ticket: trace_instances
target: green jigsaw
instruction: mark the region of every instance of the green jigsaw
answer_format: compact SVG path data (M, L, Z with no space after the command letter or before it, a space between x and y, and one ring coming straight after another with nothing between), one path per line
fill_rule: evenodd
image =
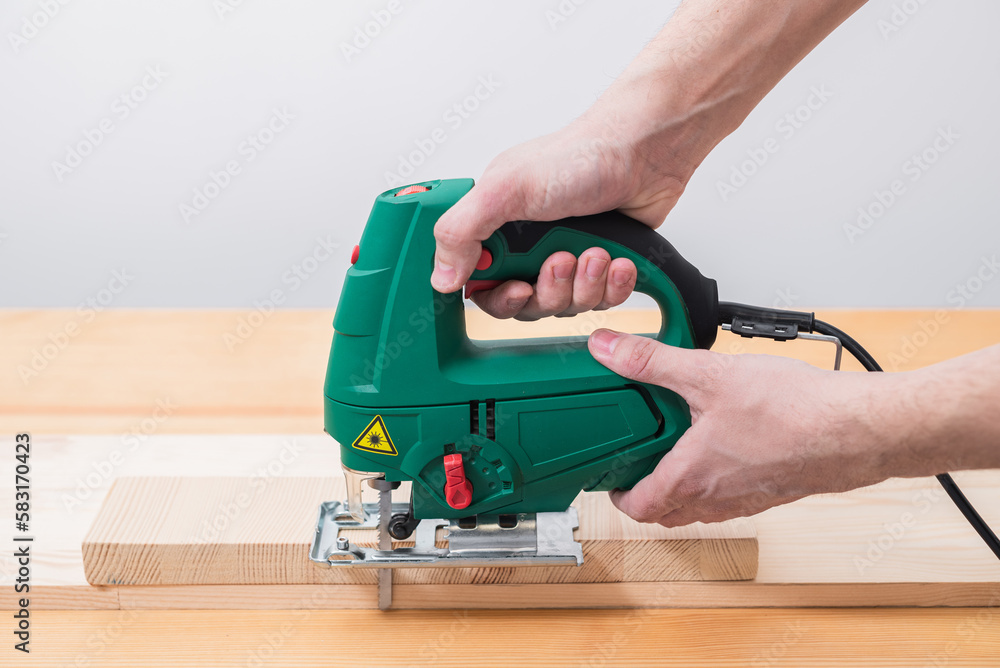
M382 568L386 580L393 567L582 564L582 553L571 535L578 522L571 504L581 491L627 490L651 471L691 424L687 404L676 394L663 388L631 382L593 360L585 336L507 341L474 341L467 336L463 294L438 294L430 284L435 249L434 226L440 217L474 186L471 179L429 181L379 194L347 274L336 315L324 395L325 430L339 442L348 490L347 502L328 502L321 509L311 558L332 565ZM653 298L661 310L662 326L654 338L666 344L688 348L710 348L718 332L719 310L716 281L706 278L654 230L616 211L552 222L509 222L484 241L482 255L464 295L514 278L534 283L544 261L555 251L581 252L599 245L614 258L629 258L639 270L636 290ZM379 550L352 545L338 530L377 525L381 531ZM410 482L409 503L391 503L391 490ZM432 530L448 526L449 548L435 548ZM361 502L365 483L381 492L378 506ZM416 531L416 547L391 549L391 539L406 540Z
M663 388L629 381L598 364L587 351L587 337L476 342L467 336L462 295L436 293L430 283L435 251L434 227L439 218L474 186L472 180L438 180L386 191L376 201L346 278L336 316L324 396L325 428L340 444L348 499L322 503L309 558L332 567L378 569L379 608L391 606L392 573L394 568L582 565L583 553L572 532L580 524L572 502L581 491L627 490L650 472L690 426L690 411L681 397ZM870 372L882 371L872 356L848 334L808 313L718 301L716 282L703 276L655 231L618 212L549 222L510 221L483 242L482 254L464 295L513 279L534 282L544 261L556 251L582 252L599 245L614 258L629 258L639 270L636 290L653 298L661 311L661 329L652 337L670 346L710 349L719 328L746 337L819 340L836 344L835 370L845 348ZM953 501L998 558L1000 542L946 472L936 476ZM377 529L378 547L355 544L341 530ZM406 482L410 489L408 501L393 502L392 493ZM362 502L364 484L378 491L378 504ZM438 544L441 528L448 546ZM412 546L392 543L412 539Z

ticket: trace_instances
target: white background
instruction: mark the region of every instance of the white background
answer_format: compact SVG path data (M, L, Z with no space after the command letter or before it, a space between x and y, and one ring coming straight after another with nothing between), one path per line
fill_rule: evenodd
M221 1L4 1L0 18L0 307L76 306L114 283L115 270L130 278L110 306L252 308L254 301L280 289L289 306L334 307L344 272L375 195L388 187L386 176L438 126L448 135L407 181L478 175L493 156L508 146L561 127L588 106L668 19L677 3L600 1L409 2L350 59L343 50L387 3L246 0L227 13ZM982 263L999 251L997 165L1000 107L1000 4L992 0L873 0L796 68L704 163L661 231L706 274L719 280L721 297L770 305L901 307L1000 307L1000 283ZM178 210L230 160L240 160L241 173L188 224ZM895 178L905 182L906 191L853 244L844 230ZM771 136L781 148L724 202L717 186ZM52 166L107 117L115 129L60 182ZM917 182L904 173L904 162L930 146L940 128L950 128L959 138ZM264 128L276 107L295 117L252 162L238 149L247 136ZM806 101L812 86L825 86L833 95L789 138L775 124ZM481 76L500 84L458 128L442 116L475 90ZM142 83L149 66L167 74L123 120L114 101ZM316 251L319 237L340 247L303 282L288 273ZM894 4L913 13L889 34ZM59 8L50 19L39 13L45 5ZM979 290L959 299L957 285Z

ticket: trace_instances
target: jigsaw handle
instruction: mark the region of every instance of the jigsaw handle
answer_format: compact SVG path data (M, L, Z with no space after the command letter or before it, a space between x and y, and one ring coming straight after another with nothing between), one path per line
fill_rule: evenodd
M667 240L651 228L617 211L550 222L518 221L507 223L484 242L484 261L472 276L471 281L501 281L514 279L535 282L544 261L556 251L568 251L578 256L588 248L603 247L614 258L629 258L639 271L635 291L651 296L660 307L663 323L657 339L669 344L684 347L711 348L718 329L718 299L716 282L704 276L677 252Z

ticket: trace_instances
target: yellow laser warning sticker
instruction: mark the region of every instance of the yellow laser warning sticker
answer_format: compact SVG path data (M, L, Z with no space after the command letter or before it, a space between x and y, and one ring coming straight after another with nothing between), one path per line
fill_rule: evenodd
M398 454L382 418L380 415L376 416L351 446L359 450L394 456Z

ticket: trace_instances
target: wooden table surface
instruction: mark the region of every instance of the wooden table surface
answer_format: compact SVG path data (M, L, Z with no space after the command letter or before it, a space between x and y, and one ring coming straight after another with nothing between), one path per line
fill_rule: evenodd
M34 611L31 656L13 651L11 639L0 651L0 665L89 666L176 665L409 665L779 665L996 666L1000 660L1000 609L980 608L589 610L473 611L429 610L382 613L362 610ZM87 321L73 310L16 311L0 311L0 421L2 433L127 435L213 433L318 433L322 428L320 392L330 338L331 311L281 311L262 317L239 311L108 310ZM860 339L888 370L905 371L990 345L1000 340L1000 312L836 311L817 314ZM492 321L470 312L470 332L476 337L586 333L599 325L644 332L657 328L654 315L643 312L618 312L524 325ZM716 350L794 355L821 366L831 365L831 348L815 343L770 344L721 334Z

